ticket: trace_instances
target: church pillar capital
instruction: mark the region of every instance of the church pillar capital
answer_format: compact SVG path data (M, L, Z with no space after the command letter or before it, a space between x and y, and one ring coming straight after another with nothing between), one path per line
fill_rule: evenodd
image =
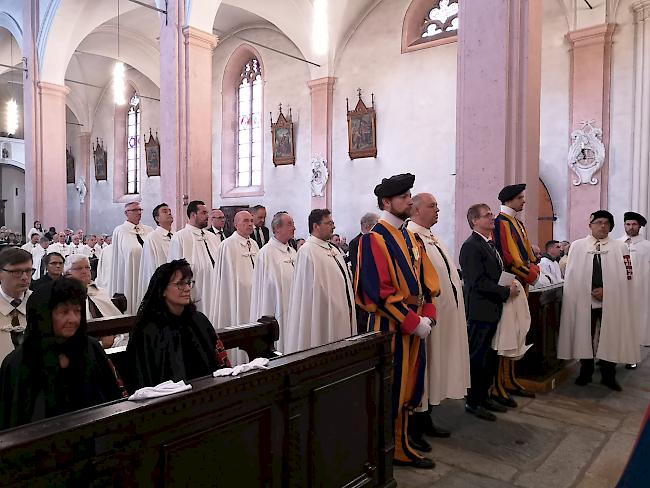
M212 51L217 46L218 40L217 36L212 34L190 26L187 26L182 29L185 44Z
M528 183L523 217L532 243L537 241L540 118L542 8L540 0L465 0L459 3L459 18L463 19L463 27L458 34L457 106L456 120L455 247L457 252L469 233L466 214L470 205L485 202L497 213L499 206L497 196L502 187L515 183Z
M635 22L644 22L650 15L650 0L639 0L631 4L630 8L634 15Z
M311 196L311 208L331 208L332 202L332 126L333 104L333 91L336 78L332 77L324 77L308 81L311 95L311 159L325 158L329 175L322 196Z

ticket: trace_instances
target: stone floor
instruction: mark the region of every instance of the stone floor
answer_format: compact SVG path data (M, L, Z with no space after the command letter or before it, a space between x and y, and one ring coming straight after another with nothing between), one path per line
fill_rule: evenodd
M520 407L499 415L496 422L482 421L464 412L463 401L447 401L434 409L434 419L439 425L452 431L451 439L430 439L434 449L431 454L436 463L435 470L418 470L410 468L395 468L395 477L400 488L448 487L455 488L553 487L602 488L614 487L625 466L650 399L650 360L644 360L636 370L626 370L620 365L617 369L617 378L623 387L623 392L614 392L600 385L598 372L594 376L596 382L586 387L578 387L573 383L577 370L553 392L539 395L534 399L517 399ZM643 355L647 357L649 349L645 348Z

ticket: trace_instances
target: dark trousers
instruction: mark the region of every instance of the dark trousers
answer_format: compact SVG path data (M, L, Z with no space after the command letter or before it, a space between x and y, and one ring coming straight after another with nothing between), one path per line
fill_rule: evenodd
M489 389L494 379L498 366L498 357L495 350L492 349L491 343L497 328L497 323L474 321L470 321L468 327L468 333L470 360L470 366L471 386L468 392L466 401L468 405L475 407L481 405L487 398Z
M616 371L616 363L599 359L598 363L601 371L601 379L606 382L610 382L615 379ZM591 380L595 369L595 362L593 358L589 359L581 359L580 377ZM602 309L591 309L591 331L592 343L596 333L598 325L602 318Z

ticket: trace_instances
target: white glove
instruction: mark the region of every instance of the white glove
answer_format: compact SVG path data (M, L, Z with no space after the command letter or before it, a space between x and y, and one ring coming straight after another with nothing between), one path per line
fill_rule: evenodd
M431 320L426 317L420 317L420 322L413 333L422 339L424 339L430 334L432 329L431 325Z

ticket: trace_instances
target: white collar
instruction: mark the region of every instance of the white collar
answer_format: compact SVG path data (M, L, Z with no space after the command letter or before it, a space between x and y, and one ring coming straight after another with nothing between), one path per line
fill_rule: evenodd
M387 222L393 226L397 229L404 225L404 221L403 220L387 211L383 210L381 213L380 218L381 219Z
M409 220L407 226L408 230L410 230L415 233L426 236L435 237L431 229L420 225L411 220Z
M489 237L486 237L475 230L473 230L473 232L480 236L483 239L487 242L491 241Z
M184 228L188 230L194 235L199 236L199 237L204 235L205 231L187 222Z
M11 301L15 299L14 298L9 296L0 285L0 295L7 303L11 304ZM25 302L26 294L28 292L24 292L22 297L18 299L22 300L21 301L21 304Z
M505 214L511 217L516 218L516 216L518 212L506 205L501 205L500 208L500 212Z
M600 243L601 245L605 245L609 243L609 236L603 239L597 239L591 234L590 233L587 237L588 241L589 239L590 244L595 246L596 243Z
M216 227L212 226L213 231L214 229L215 234L219 234L220 232L224 233L225 236L224 230L223 228L221 229L217 229Z
M282 252L287 253L291 252L288 249L290 248L289 244L284 244L278 240L275 236L272 236L269 241L269 245L270 244Z
M642 241L645 240L641 234L631 238L626 234L620 238L621 241L626 242L629 237L631 243L633 244L637 244Z
M168 231L160 226L157 226L155 230L155 232L159 233L161 236L166 237L172 231Z
M337 248L331 244L330 243L319 238L313 235L310 235L306 240L306 242L309 242L327 250L333 249Z

